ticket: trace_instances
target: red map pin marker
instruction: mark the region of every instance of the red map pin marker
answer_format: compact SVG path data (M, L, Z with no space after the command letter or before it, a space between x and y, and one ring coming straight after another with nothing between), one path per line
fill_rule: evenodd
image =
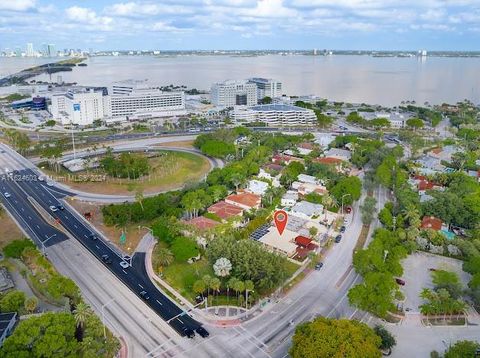
M281 236L287 224L288 218L288 214L283 210L279 210L274 213L274 219L276 227Z

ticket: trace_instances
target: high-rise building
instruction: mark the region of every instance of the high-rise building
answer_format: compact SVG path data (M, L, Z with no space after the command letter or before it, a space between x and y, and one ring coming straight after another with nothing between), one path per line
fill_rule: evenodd
M34 52L33 43L27 43L26 50L26 56L28 57L32 57L34 56Z
M57 55L55 49L55 45L53 44L48 44L47 47L47 56L50 57L56 57Z
M95 120L104 118L103 92L101 90L97 91L93 89L87 89L89 90L77 91L69 91L66 93L53 95L51 101L50 112L55 120L59 120L64 124L90 125Z
M260 100L267 96L273 98L280 97L282 94L282 83L273 79L257 78L250 78L248 81L255 84L257 88L257 99Z
M114 85L108 89L108 94L104 99L105 116L115 118L123 117L126 119L144 119L168 116L185 115L185 95L183 91L173 92L165 92L140 85L128 82Z
M252 83L245 80L240 81L230 80L213 84L211 88L211 99L212 103L219 107L233 107L239 105L244 105L251 106L257 104L257 87L255 83Z

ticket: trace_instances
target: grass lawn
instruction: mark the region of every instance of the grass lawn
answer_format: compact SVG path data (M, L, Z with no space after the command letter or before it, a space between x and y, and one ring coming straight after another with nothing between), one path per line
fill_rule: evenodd
M176 261L163 269L163 278L184 297L193 303L197 294L192 291L193 284L205 275L215 276L213 270L206 257L202 257L200 260L192 264ZM214 297L214 301L213 305L226 305L228 303L233 306L238 305L233 289L230 293L230 299L225 295L221 295ZM292 277L293 273L300 267L297 264L287 261L286 268L288 277ZM268 290L270 291L260 292L260 296L266 296L275 290ZM164 246L166 244L159 242L160 245ZM213 304L209 302L209 307ZM222 289L225 287L222 284Z
M9 243L14 240L21 239L25 236L8 214L3 207L0 207L0 248L2 248Z
M170 151L158 151L159 155L148 159L151 169L150 174L137 179L123 179L106 176L105 181L89 182L85 182L74 181L76 176L88 174L84 172L73 174L64 169L57 173L49 169L46 165L41 166L45 173L55 178L67 185L75 189L91 193L117 195L131 195L138 190L143 190L144 194L177 189L188 183L201 180L210 169L210 163L205 157L190 153ZM92 175L104 175L103 170L98 169L88 171Z

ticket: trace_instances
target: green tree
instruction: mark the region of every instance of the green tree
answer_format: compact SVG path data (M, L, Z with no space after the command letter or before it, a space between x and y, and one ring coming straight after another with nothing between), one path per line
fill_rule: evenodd
M198 280L194 283L192 288L195 293L204 295L203 294L207 288L205 281L202 279L200 280Z
M83 302L81 302L77 304L73 313L75 319L77 331L76 334L77 339L81 342L83 338L85 327L87 320L93 313L89 305Z
M421 119L417 118L411 118L406 121L406 125L410 128L415 130L420 129L424 127L424 123Z
M38 304L38 300L36 297L32 296L33 297L30 297L25 300L24 307L27 312L31 314L32 313L36 310Z
M262 104L268 104L272 103L272 98L268 96L266 96L264 97L260 100L261 105Z
M375 334L375 332L365 324L357 321L344 319L337 320L320 317L313 321L301 324L296 327L295 333L292 339L292 346L289 353L292 358L339 358L343 357L362 358L367 357L371 358L376 357L381 357L381 353L379 349L381 342L381 338Z
M364 202L360 208L362 220L363 225L370 225L375 215L376 211L376 201L375 197L367 196L364 201Z
M174 259L175 259L173 254L169 249L160 247L154 251L154 259L157 264L162 267L168 266L173 263Z
M462 341L458 341L445 352L444 358L474 358L478 356L478 352L480 349L480 343L473 341L464 340Z
M396 340L394 336L384 327L377 324L374 328L375 333L381 338L381 342L380 349L384 350L389 351L396 345Z
M6 245L3 249L3 252L6 257L17 258L17 259L21 257L23 251L27 248L36 248L35 244L29 239L23 239L21 240L16 240L12 241Z
M435 287L435 290L446 289L453 298L459 298L462 293L462 285L460 279L456 273L451 271L441 270L437 270L432 273L432 281Z
M40 316L36 316L20 322L11 336L6 339L0 350L0 356L5 357L74 357L78 356L79 344L75 337L75 320L72 314L66 313L52 313L48 312Z
M361 180L357 177L353 176L350 176L345 178L340 179L330 190L330 194L336 199L338 203L342 203L342 196L343 198L343 205L349 205L360 198L361 194L362 186Z
M0 309L2 313L9 312L16 312L20 311L20 309L24 308L25 302L26 297L24 292L16 290L13 290L4 295L0 301Z

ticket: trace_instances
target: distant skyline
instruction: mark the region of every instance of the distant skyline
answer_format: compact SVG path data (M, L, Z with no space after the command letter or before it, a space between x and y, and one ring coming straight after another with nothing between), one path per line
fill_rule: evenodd
M9 0L0 2L0 49L20 47L25 52L27 43L33 43L37 51L43 43L55 44L56 49L75 48L102 50L233 50L284 49L387 50L436 50L471 51L480 50L480 1L476 0L261 0L174 0L148 1L81 0Z

